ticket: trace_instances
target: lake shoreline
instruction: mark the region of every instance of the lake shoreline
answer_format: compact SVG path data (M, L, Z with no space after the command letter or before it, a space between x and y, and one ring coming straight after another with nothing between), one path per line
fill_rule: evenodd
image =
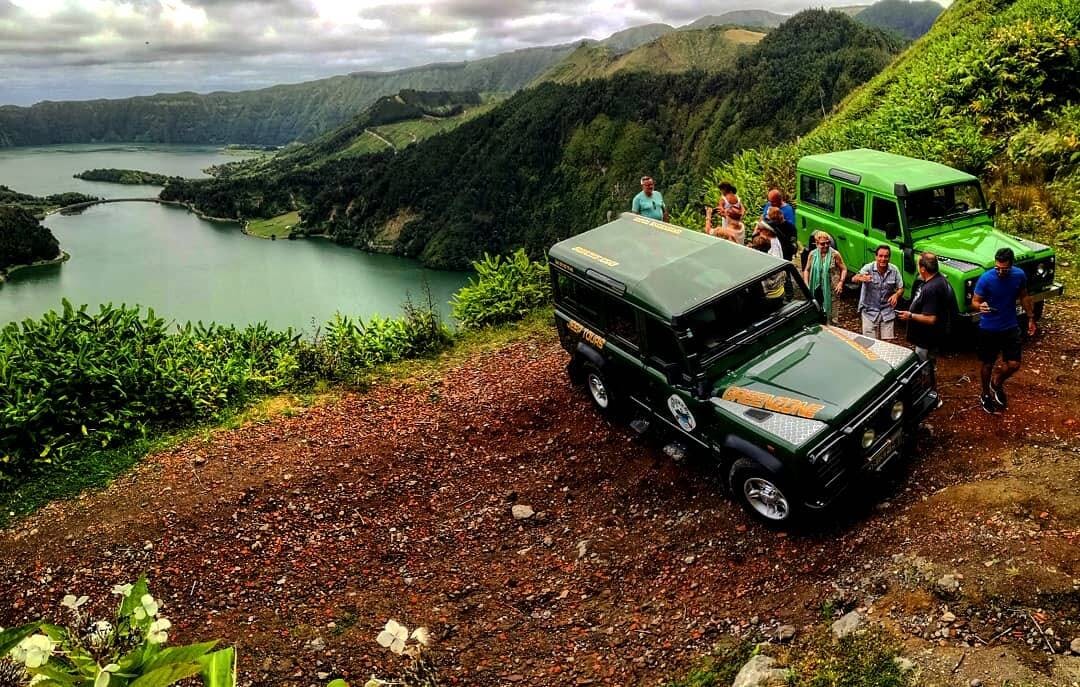
M103 204L130 202L150 202L163 205L182 207L194 214L201 220L217 222L230 222L243 224L242 220L234 218L227 218L215 217L204 214L191 204L186 202L169 200L153 197L146 197L142 198L123 198L101 199L56 208L46 212L46 217L55 214L75 214L92 206Z
M49 259L36 261L31 263L11 265L0 270L0 284L5 283L12 274L20 270L51 265L61 264L69 260L71 255L62 249L57 257Z

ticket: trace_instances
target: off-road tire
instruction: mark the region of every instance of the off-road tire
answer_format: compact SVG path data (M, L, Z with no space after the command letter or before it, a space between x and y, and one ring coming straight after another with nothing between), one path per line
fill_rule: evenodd
M593 405L603 414L614 417L620 407L621 398L618 393L612 386L609 378L601 369L590 363L585 363L583 367L585 388Z
M799 518L801 509L792 489L784 479L767 470L758 463L750 459L740 458L732 463L728 476L729 486L734 497L751 516L770 527L783 528L792 526Z

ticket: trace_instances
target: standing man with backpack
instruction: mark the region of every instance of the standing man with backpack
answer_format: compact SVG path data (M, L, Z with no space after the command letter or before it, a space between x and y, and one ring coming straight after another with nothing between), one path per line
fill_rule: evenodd
M897 318L908 323L907 339L915 346L916 355L923 361L931 361L931 377L936 387L936 356L953 318L958 314L958 310L954 293L946 278L939 273L938 259L934 253L923 252L918 261L918 272L923 285L914 297L908 310L897 311Z

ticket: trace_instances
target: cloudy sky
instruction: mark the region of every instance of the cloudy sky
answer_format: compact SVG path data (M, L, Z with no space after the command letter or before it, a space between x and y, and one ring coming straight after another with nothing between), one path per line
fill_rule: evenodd
M433 62L476 59L519 48L569 42L583 37L602 38L627 27L653 22L681 25L707 14L718 14L734 9L759 8L787 14L809 6L858 4L861 0L669 0L355 0L0 0L0 104L29 104L46 99L59 100L125 96L184 90L240 90L358 71L396 69Z

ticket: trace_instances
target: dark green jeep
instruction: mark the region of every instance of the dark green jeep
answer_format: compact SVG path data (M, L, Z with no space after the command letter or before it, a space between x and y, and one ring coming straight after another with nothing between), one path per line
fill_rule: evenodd
M923 417L939 402L928 368L909 349L829 326L792 264L734 243L636 215L624 214L619 219L554 245L549 253L555 296L555 320L563 347L571 354L571 377L585 382L591 400L603 412L623 407L674 431L685 444L711 452L742 504L755 516L775 524L788 523L805 511L825 508L849 484L899 458ZM770 298L780 275L791 281L793 297Z
M892 246L892 261L900 268L909 294L917 279L916 262L919 253L929 251L938 255L942 275L948 280L956 296L959 312L973 322L979 315L970 308L977 277L994 265L994 254L999 248L1010 247L1016 256L1016 265L1026 272L1029 292L1035 302L1035 315L1040 318L1045 299L1062 294L1063 286L1054 281L1056 263L1052 247L1000 232L994 226L991 208L986 201L977 177L937 163L866 149L858 149L804 157L798 163L796 223L799 238L806 246L813 231L824 230L832 236L851 273L872 260L879 244Z

